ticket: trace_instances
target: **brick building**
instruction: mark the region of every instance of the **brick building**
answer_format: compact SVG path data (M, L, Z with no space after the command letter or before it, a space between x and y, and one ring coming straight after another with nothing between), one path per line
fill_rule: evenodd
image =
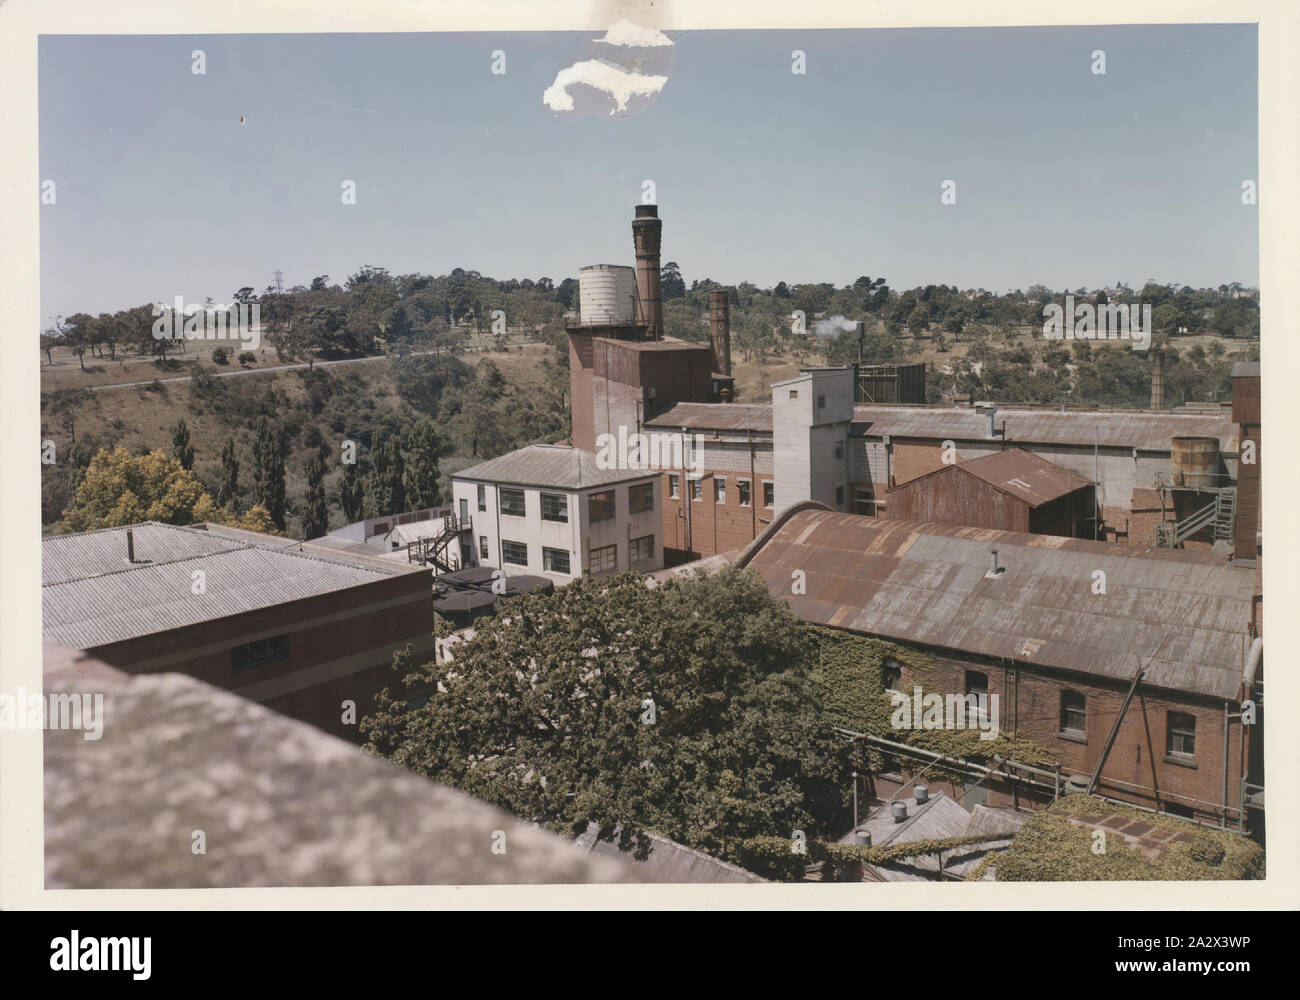
M804 504L785 513L742 557L803 620L888 640L925 655L930 667L922 675L899 661L889 687L907 693L918 683L938 693L998 695L1001 731L1027 737L1050 749L1060 767L1041 774L995 770L978 783L978 800L995 805L1042 803L1076 779L1086 781L1102 758L1117 716L1123 718L1099 776L1098 794L1206 821L1243 825L1247 784L1262 787L1262 723L1242 725L1242 708L1262 674L1262 639L1256 654L1252 607L1257 590L1257 569L1208 553L852 516ZM887 796L906 781L901 770L875 776L879 793ZM791 593L794 571L805 574L803 593ZM1138 665L1146 669L1124 709ZM959 781L949 791L960 799L967 791ZM1104 573L1104 593L1097 593L1097 571Z
M183 673L350 740L359 741L356 722L373 710L373 695L393 681L392 653L409 645L417 656L433 650L430 570L379 559L343 555L306 543L213 525L176 526L153 522L50 537L42 540L44 637L87 653L130 674ZM356 704L353 722L344 722L344 702Z

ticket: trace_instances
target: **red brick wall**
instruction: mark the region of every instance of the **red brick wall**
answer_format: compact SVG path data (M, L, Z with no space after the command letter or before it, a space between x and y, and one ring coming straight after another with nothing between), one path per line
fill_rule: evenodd
M684 499L689 495L689 483L678 473L681 497L675 499L670 496L668 473L664 474L662 484L662 509L665 555L665 561L669 566L744 547L772 520L774 510L763 506L763 483L773 481L771 476L755 475L751 482L750 505L740 506L737 479L751 479L748 474L738 475L733 471L705 470L702 499L691 504L691 550L687 552ZM725 503L715 503L715 475L722 475L727 479Z
M99 647L89 652L128 673L179 672L235 693L253 693L253 699L338 736L358 742L357 725L343 725L341 703L348 698L356 703L358 720L373 710L373 697L383 686L398 686L387 645L429 639L433 623L430 573L424 572L379 579L372 583L184 628ZM231 648L267 634L288 635L290 656L286 660L238 672L233 670ZM302 670L356 655L358 661L345 676L321 680L301 690L268 697L254 689ZM356 611L363 613L332 621L318 620ZM413 597L390 608L376 606Z
M1140 687L1127 712L1104 769L1099 793L1153 808L1166 801L1195 808L1201 819L1217 819L1222 804L1224 772L1223 737L1224 706L1210 699L1170 692L1155 692ZM899 689L909 693L917 682L938 693L963 694L966 670L978 670L988 675L989 693L999 695L1000 730L1017 733L1053 749L1065 773L1091 774L1127 692L1127 684L1023 666L1018 669L935 655L932 671L912 673L904 664ZM1166 715L1170 710L1192 714L1196 719L1195 768L1166 761ZM1060 734L1060 697L1065 688L1086 696L1086 743ZM1237 807L1241 766L1241 725L1230 719L1227 767L1229 811ZM1011 785L998 786L1005 800L988 799L990 805L1009 804ZM1022 785L1015 795L1026 794Z

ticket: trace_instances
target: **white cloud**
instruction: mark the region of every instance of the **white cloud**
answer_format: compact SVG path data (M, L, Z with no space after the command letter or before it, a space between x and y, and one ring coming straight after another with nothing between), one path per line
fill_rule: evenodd
M616 107L610 114L626 110L628 101L637 94L651 97L659 93L668 80L668 76L646 75L597 60L586 60L560 70L553 83L543 94L543 102L554 111L574 111L574 99L567 89L573 84L583 84L608 94L616 101Z
M607 44L628 47L651 47L670 46L674 43L665 35L657 29L637 25L623 18L609 28L603 38L592 40Z

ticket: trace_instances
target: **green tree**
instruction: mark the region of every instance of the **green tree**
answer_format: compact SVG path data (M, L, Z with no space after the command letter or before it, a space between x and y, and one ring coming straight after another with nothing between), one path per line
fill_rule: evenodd
M313 453L307 463L307 486L305 506L302 522L303 539L318 538L328 532L328 511L324 485L325 465L320 453Z
M277 529L281 531L285 530L286 493L284 459L279 441L268 419L264 415L258 422L254 445L253 496L255 504L265 508Z
M511 599L495 619L480 621L476 637L457 647L454 671L433 662L414 667L400 654L394 668L405 675L406 696L380 695L378 712L361 723L371 751L552 829L573 831L594 820L608 835L617 824L643 848L642 831L653 831L718 856L734 857L743 838L804 830L809 839L835 831L846 821L847 759L845 744L832 738L821 716L819 688L812 675L815 654L799 622L754 573L736 569L650 588L635 574L580 581L552 592ZM428 694L427 704L412 709L404 699Z
M381 432L376 437L373 452L373 467L371 477L371 490L377 515L395 514L407 510L404 477L404 464L400 439L397 435Z
M182 417L172 429L172 454L184 469L188 470L192 469L195 455L194 449L191 444L190 433L186 421Z
M238 491L238 485L239 463L233 438L227 438L221 452L221 471L218 489L217 500L218 505L232 512L236 510Z
M411 433L406 459L405 497L412 509L438 506L441 501L439 482L440 478L439 458L444 448L433 421L426 417L417 422Z
M340 505L348 522L352 523L362 519L364 508L364 481L355 463L345 463L343 475L339 483L339 499Z

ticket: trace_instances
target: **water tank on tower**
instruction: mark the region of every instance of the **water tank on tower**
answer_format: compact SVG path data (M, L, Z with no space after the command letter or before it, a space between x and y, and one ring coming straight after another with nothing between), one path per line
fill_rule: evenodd
M636 290L635 268L629 266L609 265L593 265L579 269L579 306L582 326L616 326L633 324Z

